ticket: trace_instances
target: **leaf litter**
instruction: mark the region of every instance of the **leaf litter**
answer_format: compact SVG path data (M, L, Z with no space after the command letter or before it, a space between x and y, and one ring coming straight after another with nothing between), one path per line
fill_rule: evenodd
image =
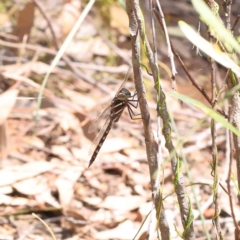
M55 52L49 46L43 51L39 51L40 43L46 36L41 32L36 33L36 38L25 44L24 57L5 46L6 54L10 59L14 54L19 59L26 59L22 62L6 62L0 69L1 76L3 80L1 84L0 107L1 105L0 125L5 127L1 132L1 154L4 151L0 173L0 231L4 239L35 239L51 239L45 228L35 219L31 215L32 211L36 213L51 227L58 239L132 239L139 229L141 224L152 208L151 197L150 180L144 145L143 131L141 121L136 123L130 120L125 112L117 127L113 129L105 143L95 163L91 168L87 169L89 158L87 153L95 134L88 134L87 130L94 116L100 113L102 105L109 104L125 72L119 73L116 68L126 68L125 63L121 60L111 69L112 73L103 72L108 64L107 56L120 58L118 54L112 51L111 46L98 31L98 27L93 22L89 21L91 32L88 39L75 40L69 50L72 59L85 61L89 69L77 68L90 78L81 78L73 71L68 69L62 60L54 70L47 84L44 94L44 101L39 112L39 121L33 125L36 112L36 99L43 77L49 69L52 56ZM189 161L201 168L200 175L196 180L202 181L207 179L208 166L203 162L210 158L209 143L208 144L209 132L203 136L197 131L188 143L190 148ZM195 125L202 113L179 105L178 101L171 99L171 110L180 127L180 134L184 134ZM79 15L81 11L81 5L75 5L73 0L61 6L59 20L63 30L56 34L63 38L71 28L75 18L67 12L72 7L75 14ZM174 191L167 150L163 147L163 154L166 159L163 178L164 182L164 197ZM110 12L115 15L111 24L116 29L112 32L117 35L119 26L121 34L126 34L126 26L118 25L122 17L123 12L118 13L117 8L113 7ZM163 203L170 216L178 214L178 208L174 203L176 196L171 194ZM209 199L209 192L207 188L198 188L199 197L205 200ZM195 90L180 84L179 91L189 92L194 96ZM128 59L129 53L127 46L122 46L122 52ZM104 92L100 90L99 83L111 90ZM147 230L147 226L143 226L139 235L143 235ZM206 210L205 216L211 217L211 207ZM163 78L163 84L166 89L171 85ZM20 84L17 89L10 89L15 83ZM15 215L14 224L7 219ZM37 21L43 21L42 16L35 16ZM103 70L95 70L92 62ZM198 176L199 170L194 168L194 176ZM195 147L196 141L204 154ZM7 135L9 144L3 147ZM16 99L19 96L33 99ZM40 31L29 24L30 28ZM4 39L11 44L10 38ZM19 37L25 33L20 31ZM50 16L52 11L46 11ZM11 84L8 78L15 82ZM17 49L24 46L19 44ZM220 139L219 144L224 141Z

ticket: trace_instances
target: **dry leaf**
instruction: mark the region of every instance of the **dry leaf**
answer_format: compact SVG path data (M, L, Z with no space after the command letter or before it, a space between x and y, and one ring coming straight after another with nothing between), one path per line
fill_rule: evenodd
M32 178L17 182L12 186L19 192L26 195L34 195L39 194L47 189L48 189L48 185L47 185L45 180L41 177L42 178Z
M90 197L84 197L86 198L82 198L82 200L90 205L98 205L102 202L102 198L98 197L94 197L88 198Z
M93 57L92 49L94 45L95 41L95 39L93 38L86 40L72 40L71 43L67 49L66 53L75 57L77 61L86 62L92 61ZM76 52L78 53L76 56Z
M80 160L82 161L86 159L86 164L88 159L89 158L88 153L89 152L87 148L88 147L82 148L77 148L73 147L72 146L71 151L75 159ZM90 143L89 144L90 146Z
M13 197L1 194L0 195L0 205L5 205L20 206L26 206L28 204L29 200L26 198L17 197Z
M65 96L69 97L73 102L83 107L86 107L91 108L95 106L96 104L96 102L91 98L79 93L80 92L78 92L71 90L64 88L66 89L62 89L63 92Z
M0 158L1 160L5 157L7 156L7 126L5 122L7 119L12 109L15 104L17 98L18 92L18 90L14 89L7 91L0 95L0 107L1 111L0 118Z
M89 179L88 184L93 188L95 188L99 190L103 193L106 193L108 189L108 187L105 183L101 183L96 177L92 177L94 178Z
M83 170L83 168L81 167L71 167L60 176L58 178L56 181L56 185L59 193L60 202L62 207L65 209L67 209L71 200L72 200L73 195L74 191L74 185L81 175Z
M0 187L0 194L9 194L13 192L13 190L11 186L6 186L4 187Z
M104 153L108 153L117 152L123 149L129 148L132 147L132 143L130 141L122 139L123 138L109 138L111 139L106 139L101 149L101 152Z
M0 25L4 25L4 24L9 22L9 18L8 14L1 13L0 16Z
M88 220L91 222L94 222L101 223L101 225L103 225L107 227L112 227L113 225L113 218L115 224L118 223L122 222L127 219L129 214L127 213L128 214L121 212L114 212L110 210L104 209L100 209L89 216Z
M36 201L40 204L50 204L48 205L52 206L56 208L60 208L61 207L59 203L56 199L52 194L51 189L47 189L41 193L37 195L35 195L35 197Z
M105 198L105 200L100 204L100 208L101 207L108 209L122 211L130 211L140 207L140 205L146 200L142 197L138 196L109 196Z
M59 115L59 118L60 122L59 120L60 125L64 131L68 131L70 129L75 130L80 129L80 125L78 120L76 116L72 113L68 112L61 112L57 115Z
M124 35L128 35L129 33L129 29L128 31L129 26L127 12L126 14L125 8L124 10L121 6L115 5L111 5L110 11L111 17L110 16L111 22L111 27L116 28Z
M27 2L23 10L20 11L17 19L17 23L14 30L14 35L18 36L21 41L25 35L29 36L33 25L34 17L34 11L35 5L32 1L28 3Z
M54 165L48 162L42 161L38 161L40 162L33 162L29 163L19 166L15 166L10 168L4 169L0 171L0 186L3 186L10 185L18 181L28 178L33 177L42 173L48 171L52 170L54 167Z
M132 221L128 220L118 225L117 227L113 229L100 232L94 234L94 239L102 240L111 239L122 239L124 240L129 239L133 239L134 236L138 230L138 229L140 225L139 223L138 226L134 225Z
M23 138L23 142L24 142L39 149L41 149L45 147L45 145L43 141L39 138L35 136L24 136Z
M62 38L65 38L71 30L80 15L81 3L81 1L77 0L73 0L66 2L62 9L61 13L59 17L59 21L62 28Z
M12 64L1 66L0 67L0 71L4 72L5 74L9 72L10 76L9 75L10 79L11 73L13 73L17 75L24 75L22 76L30 75L31 71L32 72L42 75L47 73L50 67L49 64L47 64L43 62L38 61L34 62L30 61L32 62L23 63L20 65ZM55 68L52 72L52 73L56 73L58 72L57 68ZM31 85L35 87L38 87L38 84L35 83L34 86L32 83ZM8 77L8 75L5 76Z
M16 101L18 93L18 90L14 89L7 91L0 95L0 107L1 111L0 118L0 125L4 123L9 115Z
M66 160L68 161L73 160L73 157L71 153L68 149L68 148L62 145L53 145L51 149L53 154L54 154L60 157L61 159Z
M5 123L1 124L0 125L0 160L2 160L6 157L8 153L7 149L8 147L8 143L7 128L7 124Z
M100 38L94 38L95 40L92 50L93 54L101 56L109 56L110 52L109 46Z
M37 61L35 62L30 62L23 65L28 66L31 71L40 75L45 74L48 72L50 67L49 64L44 63L44 62ZM53 71L51 72L56 72L56 69Z

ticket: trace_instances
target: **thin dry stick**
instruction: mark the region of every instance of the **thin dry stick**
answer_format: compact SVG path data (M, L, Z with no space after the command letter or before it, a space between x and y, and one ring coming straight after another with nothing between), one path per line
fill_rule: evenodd
M183 237L186 239L195 239L195 235L193 229L191 208L189 203L189 199L187 198L184 183L183 176L179 168L180 168L181 160L177 154L171 140L171 129L169 121L169 115L167 110L166 101L165 95L162 89L158 80L158 73L155 64L153 54L148 41L145 39L145 35L143 27L143 23L140 12L139 4L137 0L127 1L127 9L130 20L130 30L132 41L133 56L133 60L136 70L136 75L142 71L137 69L140 68L139 63L140 60L138 54L136 57L136 37L137 28L145 45L146 49L147 56L149 60L154 79L157 90L160 97L160 103L158 107L159 112L161 116L163 123L163 134L166 140L166 146L171 154L172 158L171 157L172 170L174 174L175 178L175 191L177 195L179 205L181 214L182 223L184 227L184 232ZM151 157L150 153L151 153L152 145L146 146L148 154L149 160L150 168L156 169L157 165L156 160L156 156ZM136 80L136 86L137 92L139 82ZM143 121L144 125L149 123L147 120L147 122ZM138 92L140 98L142 95ZM145 142L149 144L153 142ZM156 151L154 147L153 151ZM142 111L143 116L145 116ZM148 125L145 126L146 129Z
M230 115L230 120L234 127L236 127L239 131L240 129L240 96L239 91L236 91L233 96L230 103L231 104L229 113ZM237 170L238 186L240 186L240 137L239 137L234 134L233 135L234 144L235 152L236 164ZM228 87L231 88L230 83L228 83ZM240 196L238 196L239 201L240 203ZM230 82L229 80L228 82Z
M230 105L229 110L230 118L229 116L230 121L237 130L240 131L240 91L235 91L234 95L230 101ZM238 186L240 186L240 137L234 134L233 135L233 139L234 145L236 152L235 158L236 158L237 175L238 181ZM230 74L227 83L229 89L240 83L240 78L236 77L238 76L233 77L234 74L231 75ZM231 30L230 21L230 14L232 1L228 0L227 2L226 0L226 8L228 16L227 21L227 26L228 30ZM205 0L212 12L216 4L214 0ZM219 18L221 22L223 22L221 18L218 13L214 12L215 15ZM238 200L240 203L240 195L238 195ZM234 55L236 54L234 53L228 53ZM235 81L237 82L233 82L233 79L237 80Z
M233 149L233 134L231 133L228 134L229 140L229 145L228 147L230 148L229 152L229 156L228 156L230 160L229 163L228 177L226 181L227 183L227 185L229 200L231 212L231 216L232 216L235 228L235 239L239 239L240 233L240 228L237 221L236 216L234 211L233 202L231 191L231 184L230 186L231 180L232 164L234 156ZM233 30L235 27L240 18L240 16L239 14L235 22L231 28L231 12L232 0L228 0L224 2L223 1L225 11L226 21L226 28L233 31ZM229 74L229 69L228 71L228 76ZM237 94L239 93L234 93Z
M240 18L240 15L238 15L234 23L232 28L230 29L233 31L238 22Z
M160 97L160 102L158 108L161 117L163 122L163 127L162 131L164 136L166 140L166 144L165 145L170 153L172 157L171 159L172 169L175 179L174 183L175 185L175 191L177 195L178 201L180 208L181 218L184 229L183 237L187 239L195 239L195 236L193 228L192 220L193 216L190 210L191 209L189 201L187 197L180 165L181 165L181 160L177 153L175 148L172 143L171 138L171 134L170 119L167 108L165 95L162 89L158 79L158 73L155 65L153 56L152 51L148 42L145 37L142 25L142 21L141 16L139 12L139 7L134 9L136 16L141 37L145 43L147 54L150 64L158 94Z
M168 49L168 56L170 59L171 66L172 70L172 82L173 86L172 86L175 91L176 89L176 83L175 76L177 73L174 60L174 56L172 50L172 46L171 46L169 37L166 25L165 19L161 6L160 2L157 0L156 1L160 16L161 16L160 20L162 24L164 33L166 38L166 41Z
M158 171L157 152L157 146L154 140L152 132L152 128L151 124L150 115L146 99L144 85L143 86L142 73L140 63L140 40L137 20L134 11L135 8L138 8L138 2L131 0L127 0L126 3L127 11L129 18L130 32L132 44L132 60L133 64L134 78L137 94L138 94L139 104L143 120L145 139L146 149L148 161L149 163L150 177L152 188L153 190L156 185L154 176L156 171ZM162 211L160 223L160 227L162 239L166 239L166 240L170 239L169 230L164 211ZM159 209L159 204L160 202L159 195L156 195L154 199L154 204L156 209Z
M210 104L212 105L212 102L210 98L202 87L200 87L191 75L189 71L188 71L179 55L175 50L174 46L173 45L170 40L171 48L173 53L176 57L178 61L182 67L184 71L188 77L189 79L196 88L204 97L209 103ZM160 20L160 17L157 11L154 11L154 12L159 24L163 31L164 31L163 25L162 24ZM223 110L218 107L217 110L219 113L225 117L227 117L227 115Z
M51 23L51 20L46 13L46 11L44 11L44 9L40 1L37 0L33 0L33 1L38 8L41 13L47 22L49 28L51 32L53 39L53 41L55 49L57 49L58 51L59 47L59 46L55 33Z
M211 121L211 125L212 145L212 175L214 179L213 186L213 191L214 193L213 198L213 202L215 205L215 216L213 221L214 221L216 228L218 236L218 238L223 239L223 237L219 221L219 215L220 211L218 205L218 194L219 196L218 190L219 182L217 169L218 165L218 151L216 141L216 123L214 119L212 119ZM216 67L214 59L210 58L211 68L211 73L212 93L212 106L214 110L217 105L218 97L216 85ZM213 37L209 33L210 42L213 43Z
M86 75L80 72L77 68L72 62L69 57L65 54L64 54L62 58L66 63L79 77L92 84L95 85L104 92L107 93L112 92L107 87L95 82L95 80L93 83L91 78L90 78ZM51 20L45 12L43 7L39 0L33 0L43 16L46 20L52 34L53 40L56 50L59 50L59 45L57 40L56 35L52 26Z
M163 158L162 154L161 129L162 129L160 115L158 110L158 114L157 121L158 125L157 134L158 137L157 142L158 146L157 161L158 167L155 176L156 176L154 189L153 190L154 201L159 201L158 207L156 210L157 217L158 221L158 224L161 230L161 232L164 231L164 235L162 235L162 239L164 237L170 237L169 235L170 229L169 231L169 226L166 220L165 215L164 207L162 199L163 198L162 193L163 195L164 181L164 176L161 176L163 172ZM153 52L154 62L158 73L158 64L157 47L156 40L155 25L153 13L153 1L149 0L149 6L151 21L152 34L153 44ZM173 79L174 81L175 77L175 76L172 72ZM157 96L157 102L159 102L159 96ZM162 186L160 189L161 179L162 181Z
M229 122L231 122L239 131L240 129L240 95L239 91L236 91L230 101L229 110ZM230 147L232 144L232 140L233 138L234 147L236 151L236 160L237 170L238 186L240 186L240 137L237 136L231 132L229 135L230 139ZM239 227L237 223L232 205L232 200L230 184L231 178L230 179L231 167L232 165L230 164L229 172L227 181L228 185L229 197L232 215L233 219L234 219L235 231L235 239L240 239L240 234ZM226 12L225 14L226 18L226 26L229 31L232 31L230 18L231 16L231 10L232 0L228 0L223 2L224 7ZM235 76L229 74L228 76L227 83L228 89L230 89L235 86L235 85L240 83L240 79ZM205 0L211 10L213 11L214 7L216 6L216 2L213 0ZM218 12L213 13L219 18L222 23L223 23L222 19L221 18L218 13ZM231 151L230 156L230 160L232 164L233 154ZM238 200L240 203L240 197L238 194ZM228 53L234 55L236 54L234 53ZM234 79L235 77L235 81L233 81Z
M229 144L230 152L229 156L230 160L229 165L228 177L226 181L227 182L227 186L229 198L230 207L231 211L231 216L232 216L235 228L235 239L239 239L240 230L238 224L238 222L236 218L233 205L233 201L231 193L231 179L232 171L231 173L232 168L232 164L234 156L233 149L233 140L231 135L229 133Z
M158 80L158 75L153 61L151 49L147 40L144 36L142 29L140 29L140 33L145 42L147 50L147 53L150 63L158 93L160 96L159 111L163 122L163 126L164 126L162 131L164 136L166 140L166 146L171 154L172 158L171 159L172 168L175 178L174 185L175 183L175 191L177 195L180 208L182 223L185 229L182 237L189 239L195 239L195 236L192 223L193 216L190 210L190 206L189 201L186 196L186 193L184 183L183 176L180 169L181 169L180 164L181 166L181 160L176 152L175 148L172 143L171 138L171 131L169 114L168 114L165 95ZM140 22L142 18L138 17L138 21Z
M2 32L0 32L0 37L1 37L14 41L19 41L19 37L18 37L14 35Z
M108 87L96 82L95 80L83 73L78 70L77 68L66 54L63 54L63 59L66 63L73 71L78 77L79 78L97 87L103 91L103 92L107 93L111 92L109 88ZM44 10L42 5L41 4L38 0L33 0L47 22L53 37L54 47L59 51L58 42L52 26L51 21L51 20L47 15ZM30 44L24 44L24 47L27 49L40 52L44 52L52 55L56 55L57 51L42 47ZM11 43L0 40L0 45L2 45L15 48L22 48L22 44L15 43Z
M157 122L158 123L157 134L158 140L157 138L158 148L157 158L158 167L155 175L156 177L156 182L154 183L158 184L154 186L154 192L157 196L159 193L161 199L162 197L162 193L160 189L161 178L160 177L161 173L163 170L163 160L162 155L161 136L161 130L162 128L160 119L160 115L158 113L158 117ZM157 50L156 41L155 24L153 14L153 4L152 0L149 0L149 4L151 24L152 31L153 47L153 52L154 62L157 69L158 72L158 64ZM157 214L159 214L158 211ZM162 205L163 207L163 202Z
M101 84L96 82L94 79L87 75L78 71L77 67L71 62L72 65L76 71L75 72L76 76L73 76L79 78L88 83L92 85L96 86L104 92L108 93L112 91L106 86L104 86ZM52 49L39 46L31 44L25 44L25 48L28 50L35 51L37 51L41 53L46 53L52 55L56 55L57 53L57 51ZM1 40L0 41L0 45L5 46L12 48L18 48L18 49L22 47L22 43L13 43Z
M230 30L231 28L231 12L232 0L224 0L226 1L222 1L222 4L225 10L226 24L226 28ZM233 29L234 27L237 22L238 19L238 17L233 25Z
M25 44L25 48L28 50L42 52L40 53L45 53L53 55L56 55L57 51L53 50L49 48L47 48L40 46L32 44L27 44L29 43ZM22 47L22 43L14 43L7 41L5 41L0 39L0 45L12 48L16 48L21 49Z

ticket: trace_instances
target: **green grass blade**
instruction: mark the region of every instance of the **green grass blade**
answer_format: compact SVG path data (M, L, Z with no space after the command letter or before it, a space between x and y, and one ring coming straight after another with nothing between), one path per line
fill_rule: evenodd
M219 114L215 111L212 109L208 107L202 103L196 100L181 94L177 93L170 92L172 93L168 93L168 95L178 99L186 103L191 104L200 109L204 112L209 116L215 120L221 123L225 127L229 129L231 131L238 136L240 136L240 132L231 124Z
M227 30L218 18L212 13L210 9L203 0L192 0L192 3L195 9L199 14L202 21L208 25L216 34L217 40L223 42L225 46L229 46L229 43L239 54L240 52L240 46L237 41L233 36L229 30ZM218 13L215 14L218 15Z
M54 59L53 59L52 63L49 68L47 73L46 74L42 83L40 91L38 96L37 107L37 112L35 118L35 123L37 123L38 118L38 114L41 104L43 92L45 88L47 81L51 73L56 66L59 61L63 55L73 38L79 28L88 14L92 7L95 2L95 0L90 0L81 14L71 31L68 35L58 52Z
M240 77L240 69L238 65L226 54L220 51L215 49L210 43L203 38L189 26L189 25L182 21L179 21L179 26L185 35L188 40L192 42L195 45L209 56L219 63L227 68L229 68L236 74Z

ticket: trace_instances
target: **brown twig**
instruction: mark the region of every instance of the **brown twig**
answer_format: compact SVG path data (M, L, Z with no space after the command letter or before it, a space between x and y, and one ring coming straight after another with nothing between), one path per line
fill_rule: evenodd
M240 116L240 94L237 90L231 100L231 104L229 113L230 113L229 117L229 121L232 122L235 127L239 130L240 130L240 124L239 120ZM238 180L238 186L240 186L240 137L235 135L231 133L230 135L232 136L235 149L236 153L235 157L236 159L237 176ZM229 30L234 29L231 26L230 22L231 18L230 13L231 15L231 10L232 0L227 0L225 3L226 15L227 29ZM240 232L239 226L237 226L235 230L236 238L236 240L240 238L239 236ZM229 75L229 81L227 81L228 87L230 90L232 87L231 77ZM240 78L236 76L235 76L238 82L239 84L240 82ZM238 194L238 200L240 203L240 197ZM238 17L235 22L236 25L238 21ZM231 192L229 192L229 195L231 195ZM236 53L232 53L233 55Z
M234 210L233 203L233 201L231 193L231 185L230 187L231 180L232 164L234 156L233 150L235 144L235 149L239 149L239 145L236 145L238 142L239 137L233 135L230 131L229 136L229 146L230 150L229 159L230 157L229 165L228 176L226 181L227 185L229 200L231 212L231 216L232 216L235 228L235 240L239 239L240 232L240 228L238 224ZM226 17L226 26L229 30L233 31L238 22L240 18L239 14L231 28L231 10L232 0L228 0L223 2L226 13L225 15ZM239 105L233 100L239 100L238 95L239 95L238 91L233 95L236 95L232 100L234 106ZM236 114L232 115L230 114L235 112L233 111L228 111L230 112L229 117L229 121L231 122L234 118L232 117ZM230 89L229 82L225 81L228 83L228 86ZM228 72L227 76L229 76L229 71L231 70L228 70ZM239 161L238 153L237 155L238 161ZM237 167L239 167L239 163L237 163ZM238 171L238 175L239 177L239 169ZM238 178L238 184L240 183ZM239 150L237 150L238 152L239 154ZM239 110L240 109L236 110L239 111ZM234 138L234 143L233 141Z
M157 131L157 135L158 139L156 139L156 141L158 146L157 151L157 167L155 176L156 176L155 184L153 190L153 194L154 202L158 202L158 208L156 208L156 212L158 223L159 226L162 234L161 233L161 238L164 239L169 239L170 237L170 231L168 223L166 219L163 201L159 201L164 197L162 196L163 192L164 184L163 182L161 187L161 180L164 176L163 171L164 165L163 167L162 145L161 136L162 138L161 129L162 131L161 120L159 109L157 109L157 113L158 115L157 120L158 126ZM149 0L149 4L151 24L152 35L153 45L153 56L154 64L158 73L158 63L157 46L156 41L155 24L153 10L153 0ZM174 71L175 68L174 61L173 61L172 70L173 68L172 77L172 81L173 85L172 85L174 89L176 88L175 83L175 78L176 70ZM157 97L157 102L160 102L159 95ZM172 60L172 56L171 59Z
M18 37L14 35L2 32L0 32L0 37L1 37L14 41L19 41L19 37Z
M172 70L172 77L173 89L176 90L176 82L175 77L177 73L177 72L174 60L174 55L172 49L172 48L169 37L166 25L165 19L161 6L160 2L157 0L156 1L157 7L159 11L159 15L162 17L158 19L161 21L162 29L163 29L166 40L167 45L168 49L168 56L170 59L171 66Z
M234 23L232 29L231 27L231 31L233 31L239 20L240 19L240 15L238 15Z
M232 164L234 157L233 144L233 140L230 134L230 142L229 146L230 150L230 154L229 158L230 158L229 166L228 177L226 181L227 183L227 185L229 200L231 212L231 215L234 223L235 229L235 236L238 236L240 232L239 225L238 227L238 222L236 218L233 205L233 201L231 193L231 180L232 168ZM235 239L238 239L238 237L235 237Z
M217 169L218 165L218 150L216 142L216 135L217 137L216 130L216 122L212 117L211 122L211 126L212 146L212 175L214 179L213 182L213 190L214 194L213 198L213 202L215 206L215 216L213 221L215 224L218 236L218 238L223 239L223 237L219 220L219 211L220 213L218 202L219 190L218 192L219 182ZM218 95L216 85L216 67L214 59L210 58L211 70L211 74L212 94L212 107L214 111L216 107L218 100ZM209 35L210 43L213 43L213 38L210 33Z
M127 11L129 18L130 33L131 37L132 47L132 59L134 75L134 79L137 93L138 94L139 104L142 116L144 129L147 157L149 165L150 177L152 188L154 190L156 185L158 185L154 177L157 170L158 172L157 151L157 146L153 138L151 122L151 118L148 107L142 78L142 74L140 62L140 46L139 27L135 13L135 9L139 10L139 6L138 1L134 0L127 0L126 3ZM164 210L162 208L161 215L160 225L161 233L163 239L169 239L169 228L165 228L167 224ZM161 208L159 196L157 192L153 198L156 210ZM156 219L160 219L159 215ZM165 221L165 225L161 224Z
M49 28L51 32L53 40L53 44L54 44L56 50L60 49L59 48L59 46L58 41L53 28L51 22L51 20L46 13L46 12L43 7L40 1L36 0L32 0L38 8L40 12L43 16L47 22Z
M56 55L57 53L58 52L49 48L47 48L40 46L26 43L25 46L25 47L27 50L36 51L43 53L49 54L52 55ZM0 40L0 45L8 47L13 48L21 49L23 44L21 43L14 43L2 40Z
M172 142L171 137L171 129L169 121L169 116L166 103L166 98L158 79L158 73L157 68L155 64L154 57L149 43L145 35L142 18L140 11L139 4L137 0L127 0L127 11L129 16L130 22L130 32L132 41L133 61L135 68L136 76L141 76L140 64L139 51L138 53L139 43L139 38L137 32L138 31L144 43L146 49L146 53L148 58L155 83L156 89L160 98L158 104L158 110L163 122L163 127L162 131L166 141L165 145L171 155L171 162L173 174L176 178L175 179L175 192L176 192L180 209L182 223L185 229L183 237L187 239L195 239L195 233L194 233L192 221L190 220L192 216L190 212L190 204L188 199L186 193L183 176L182 172L178 169L180 159ZM150 175L157 166L156 151L156 147L153 147L153 142L151 141L149 142L149 135L146 135L146 146L150 168ZM143 120L144 128L148 131L144 134L149 134L148 130L149 122L149 113L146 115L142 111L143 116L148 116L148 118ZM136 84L136 89L140 91L140 93L138 92L141 104L142 92L138 85L143 84L135 80ZM152 140L152 136L150 135L150 140ZM162 239L168 239L167 237ZM140 104L140 109L142 110Z
M231 20L230 22L231 18L231 12L232 0L224 0L226 1L222 1L222 4L225 11L226 23L226 27L227 29L231 29Z
M188 77L189 79L196 88L204 97L209 103L211 106L212 104L212 102L210 98L202 87L200 87L191 75L190 73L185 66L184 63L179 55L175 50L174 46L173 45L170 40L171 48L173 53L176 57L178 61L182 67L185 73ZM157 11L154 11L154 12L159 24L163 31L164 31L163 28L162 23L161 23L159 15ZM227 115L223 110L218 107L217 110L219 113L225 117L227 117Z
M65 53L62 58L71 69L72 69L74 73L78 75L78 77L91 84L98 87L100 89L104 92L107 93L111 92L109 88L108 90L108 87L96 82L95 80L79 71L74 65L70 59ZM33 0L33 1L36 5L43 16L47 22L47 23L52 35L53 41L55 48L58 52L59 48L59 46L58 41L56 37L56 35L52 26L51 20L49 16L47 15L45 10L40 1L36 0ZM47 53L56 54L56 51L53 53L52 49L51 51L47 50L49 52ZM38 48L36 49L41 50L42 50L42 47ZM26 44L26 48L31 46ZM34 45L34 51L36 47ZM1 40L0 43L1 45ZM45 48L44 50L46 50Z

